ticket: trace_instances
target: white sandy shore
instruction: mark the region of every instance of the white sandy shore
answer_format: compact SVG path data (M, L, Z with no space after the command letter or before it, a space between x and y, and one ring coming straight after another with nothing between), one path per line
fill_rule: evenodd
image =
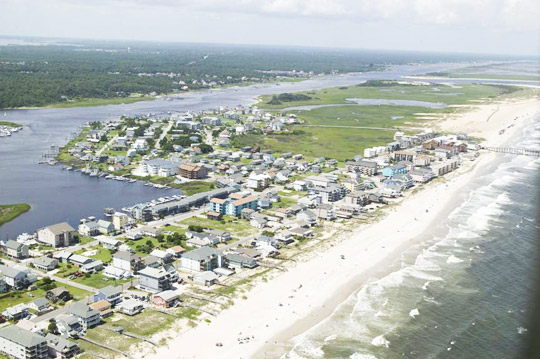
M393 259L413 242L420 240L443 220L445 216L463 200L462 195L479 170L494 158L495 154L484 154L476 161L467 164L448 177L446 181L432 184L404 200L399 206L392 209L384 219L374 224L362 227L350 234L348 239L340 242L323 253L319 253L311 260L301 263L266 283L262 282L249 292L246 300L237 299L236 304L222 313L210 323L202 322L195 328L170 341L167 346L160 347L155 354L146 356L148 358L277 358L281 350L280 346L293 336L302 332L325 318L363 282L376 271L383 271ZM525 118L534 114L540 107L537 99L477 106L477 110L448 118L439 123L439 130L465 132L486 139L489 145L496 146L508 141ZM239 344L237 338L254 337L247 343ZM503 128L507 129L501 136L498 132ZM217 342L223 343L223 347L215 347ZM339 258L343 254L345 259Z

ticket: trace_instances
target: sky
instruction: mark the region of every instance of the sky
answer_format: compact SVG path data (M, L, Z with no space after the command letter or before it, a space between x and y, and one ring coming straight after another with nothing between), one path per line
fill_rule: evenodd
M540 56L540 1L536 0L45 0L0 0L0 36L33 36L114 40L135 40L173 42L191 42L328 47L370 49L481 53Z

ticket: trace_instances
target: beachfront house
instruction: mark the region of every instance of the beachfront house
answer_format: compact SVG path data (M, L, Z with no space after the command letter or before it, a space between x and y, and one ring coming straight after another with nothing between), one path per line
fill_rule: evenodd
M98 325L101 319L99 311L96 310L85 304L81 302L77 302L70 305L68 311L72 316L76 317L81 325L85 329L92 328Z
M13 358L22 359L48 359L48 351L47 340L43 337L37 334L14 325L10 325L0 329L0 352Z
M115 286L109 285L100 289L99 289L98 293L94 294L94 301L106 300L113 306L117 305L122 299L122 286Z
M153 302L156 306L165 308L174 307L180 300L180 295L175 292L171 290L167 290L156 294L153 297Z
M150 267L146 267L138 272L139 278L139 284L142 290L147 290L153 292L161 292L169 289L171 285L170 280L170 275L165 269L161 268L159 269Z
M221 266L221 254L216 250L212 248L208 247L201 247L201 248L190 251L182 255L180 262L181 267L186 270L195 272L210 271Z
M383 176L389 178L394 176L394 175L407 172L407 167L403 164L395 164L397 165L388 166L383 168L382 172Z
M44 337L47 341L49 356L53 358L62 359L68 359L73 357L80 353L79 344L56 335L49 333Z
M60 223L42 228L37 231L37 241L53 247L55 248L60 247L69 246L74 240L77 232L73 227L66 222Z

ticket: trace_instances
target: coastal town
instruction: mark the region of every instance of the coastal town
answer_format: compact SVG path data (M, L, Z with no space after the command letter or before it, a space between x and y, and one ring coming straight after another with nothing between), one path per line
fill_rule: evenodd
M203 321L209 322L221 311L245 298L257 280L268 281L276 273L285 271L299 257L350 227L371 223L384 215L384 211L434 181L444 181L445 176L477 158L482 151L478 141L462 133L438 133L428 128L418 131L395 131L392 142L368 148L346 161L287 152L273 152L261 146L241 146L243 136L273 133L291 133L302 118L294 113L264 111L255 106L239 106L211 111L151 114L146 116L114 118L104 122L90 122L46 163L59 164L65 171L77 171L101 180L142 181L149 186L170 189L171 195L121 208L105 208L103 214L81 219L77 227L64 221L1 242L0 289L1 306L0 351L15 358L48 358L131 356L129 348L135 344L143 354L168 341L161 332L177 324L185 331ZM238 338L240 344L250 338Z

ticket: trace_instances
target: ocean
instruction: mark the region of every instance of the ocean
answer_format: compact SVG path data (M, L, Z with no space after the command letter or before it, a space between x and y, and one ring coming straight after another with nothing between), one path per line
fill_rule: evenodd
M477 359L518 358L530 332L528 326L533 309L530 305L535 288L538 260L537 241L540 224L537 217L540 212L540 159L535 157L500 155L466 190L465 199L448 217L443 235L435 235L407 250L393 264L388 275L372 279L358 289L325 320L291 340L289 351L283 355L282 359L311 358L389 359L398 358ZM540 119L536 117L510 144L514 147L540 149Z

